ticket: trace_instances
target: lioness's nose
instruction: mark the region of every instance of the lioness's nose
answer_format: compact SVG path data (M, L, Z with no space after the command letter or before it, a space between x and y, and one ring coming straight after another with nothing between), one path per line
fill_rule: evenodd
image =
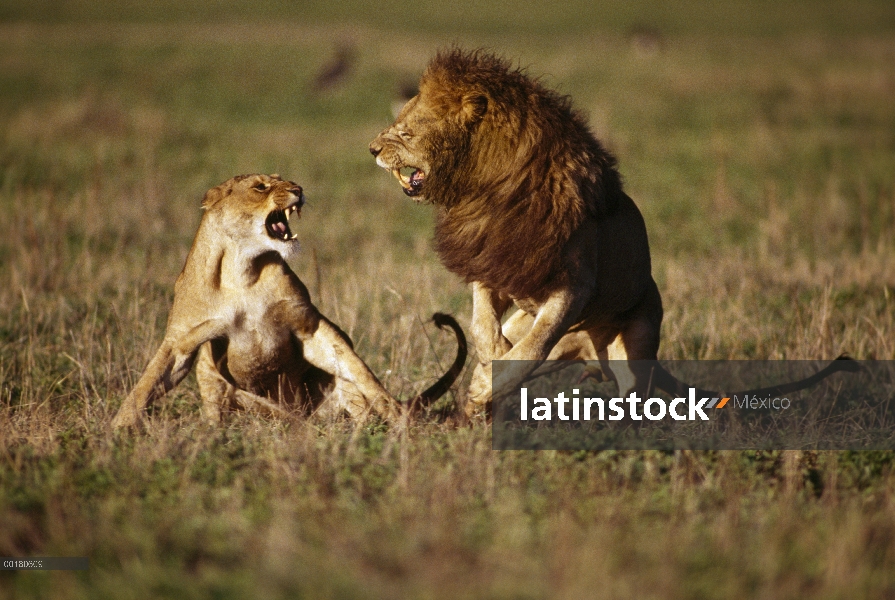
M303 191L301 187L297 185L294 186L289 188L287 191L296 196L303 202L304 201L303 196Z
M382 151L382 146L380 145L374 140L375 141L370 143L369 149L372 155L375 157Z

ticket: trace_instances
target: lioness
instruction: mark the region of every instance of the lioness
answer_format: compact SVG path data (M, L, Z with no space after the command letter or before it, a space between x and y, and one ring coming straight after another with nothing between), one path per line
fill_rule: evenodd
M378 134L369 147L378 165L395 174L406 195L436 206L435 247L445 265L473 286L472 334L480 363L471 382L467 413L473 413L491 401L491 360L535 360L571 358L600 361L606 376L616 380L623 396L634 390L644 396L651 384L678 394L683 385L656 363L663 311L660 293L652 277L647 231L639 209L623 190L615 159L591 133L583 116L572 109L570 99L547 89L504 60L487 52L453 49L436 54L421 77L418 94L407 102L393 125ZM494 385L510 384L536 368L531 363ZM514 302L520 309L501 326L501 318ZM829 372L854 367L839 360Z
M205 211L183 269L176 282L174 300L161 346L114 418L113 427L131 426L139 421L145 408L185 378L198 354L197 375L206 420L219 421L223 409L238 406L283 415L282 402L317 408L325 399L327 412L345 411L357 418L372 410L388 419L398 415L398 404L354 351L350 339L311 304L308 291L284 260L298 248L297 235L290 230L289 215L300 215L304 200L301 187L276 175L239 175L208 191L201 204ZM461 372L466 356L466 343L462 332L453 317L436 314L436 324L453 328L459 344L456 360L444 376L417 399L427 403L445 393Z

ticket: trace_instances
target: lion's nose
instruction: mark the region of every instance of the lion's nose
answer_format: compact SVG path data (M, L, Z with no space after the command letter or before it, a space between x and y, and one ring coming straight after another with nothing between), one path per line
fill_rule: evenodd
M370 144L369 149L371 154L375 157L382 151L382 146L381 146L374 141Z

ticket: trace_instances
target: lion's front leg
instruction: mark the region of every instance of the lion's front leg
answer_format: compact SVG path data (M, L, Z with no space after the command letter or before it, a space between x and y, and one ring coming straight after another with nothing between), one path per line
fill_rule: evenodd
M480 282L474 282L472 286L473 296L473 308L471 334L476 350L479 362L484 365L502 356L511 350L512 344L504 335L501 325L501 318L511 303L509 299L501 297L499 293L489 288Z
M518 384L534 371L542 361L552 357L559 358L551 354L557 344L577 321L588 297L587 290L577 290L564 289L556 291L541 305L528 330L506 353L496 358L502 360L519 361L511 367L503 370L499 381L492 381L492 372L491 363L481 364L475 371L470 387L466 411L470 416L492 401L493 394L504 394L513 392ZM505 326L510 337L515 338L529 322L530 317L524 314L512 316Z
M349 342L340 331L325 318L321 318L315 331L310 335L296 332L303 345L305 359L313 365L336 377L337 404L354 416L360 417L371 409L386 418L397 418L399 412L397 403L386 390L360 357L355 352Z
M546 360L597 360L597 354L592 341L587 332L579 331L565 334L552 348ZM491 400L492 362L476 365L469 387L466 408L467 416L471 417L482 409ZM503 330L505 337L511 342L518 342L530 329L533 321L532 317L520 309L504 323Z
M473 308L471 334L479 363L475 368L467 395L465 410L467 416L472 416L482 410L491 400L491 361L501 357L512 349L512 344L504 334L501 324L501 318L511 303L510 299L502 298L500 294L480 282L472 282Z

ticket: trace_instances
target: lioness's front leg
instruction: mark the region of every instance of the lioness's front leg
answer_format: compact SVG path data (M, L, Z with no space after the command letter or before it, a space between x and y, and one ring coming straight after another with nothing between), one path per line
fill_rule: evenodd
M201 344L221 334L223 329L219 322L208 320L193 328L186 334L178 338L166 337L161 346L149 363L134 388L123 403L112 422L112 426L116 428L135 425L141 419L143 409L172 389L189 373Z
M318 325L312 334L299 331L295 331L303 345L305 359L313 365L333 375L338 379L336 389L338 394L351 397L342 398L340 404L354 417L363 417L371 408L384 417L389 418L396 418L399 414L397 403L386 390L360 357L355 352L343 333L325 318L321 316ZM358 392L362 398L357 398Z

